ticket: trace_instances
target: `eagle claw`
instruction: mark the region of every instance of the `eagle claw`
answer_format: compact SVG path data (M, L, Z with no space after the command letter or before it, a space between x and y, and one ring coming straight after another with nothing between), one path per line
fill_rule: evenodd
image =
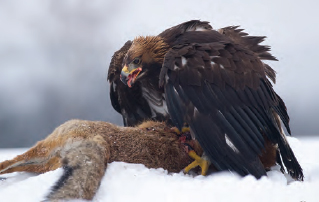
M184 168L183 172L186 173L187 173L192 169L198 166L202 167L201 168L201 175L205 176L207 173L210 163L209 161L205 159L198 156L194 150L192 150L188 153L191 158L195 159L194 161L185 168Z

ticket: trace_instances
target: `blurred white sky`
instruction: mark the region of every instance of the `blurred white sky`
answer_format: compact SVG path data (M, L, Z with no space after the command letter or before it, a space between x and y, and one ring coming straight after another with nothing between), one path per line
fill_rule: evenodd
M27 1L5 0L0 0L0 125L1 129L0 142L0 147L12 144L21 144L21 140L28 144L34 142L31 137L38 139L45 136L55 127L68 119L75 118L110 121L118 124L122 122L121 118L111 107L108 95L108 85L106 79L107 70L112 54L128 40L140 35L155 35L167 28L188 20L195 19L210 21L212 26L216 29L231 25L239 25L252 35L264 35L268 37L265 44L272 46L272 53L280 60L270 64L277 72L277 83L274 88L286 103L290 117L293 134L298 135L311 135L318 134L319 127L317 121L319 93L318 67L316 60L319 55L319 27L318 1L308 0L296 2L286 0L282 1L271 0L265 1L243 0L239 1L205 0L152 1L142 0L133 1L73 0L31 0Z

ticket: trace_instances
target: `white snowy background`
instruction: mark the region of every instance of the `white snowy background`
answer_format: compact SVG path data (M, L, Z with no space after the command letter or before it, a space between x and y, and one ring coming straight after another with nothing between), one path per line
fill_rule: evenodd
M277 167L267 173L269 177L264 177L258 180L251 176L242 177L226 172L205 176L197 176L195 177L181 173L168 174L164 169L149 169L140 164L129 164L121 162L114 162L109 164L99 190L93 202L127 202L131 201L152 202L183 202L206 201L226 202L233 201L258 202L315 202L319 201L319 171L318 150L319 138L304 139L298 140L294 138L288 138L289 141L304 170L305 177L304 182L294 181L280 172ZM0 201L25 202L37 202L43 200L50 188L62 174L62 169L58 169L38 176L28 173L16 173L1 175L0 177L7 177L7 179L0 182ZM11 158L18 154L22 153L25 149L16 150L2 149L0 152L0 161Z
M111 106L108 93L107 70L112 54L128 40L140 35L155 35L172 26L193 19L208 20L215 29L232 25L239 25L252 35L267 36L265 43L272 47L272 52L280 61L270 65L277 71L277 83L274 88L284 100L288 108L293 136L318 135L319 126L317 116L319 112L318 102L319 98L319 70L318 66L319 46L319 2L315 0L292 1L288 0L269 0L265 1L247 0L164 0L160 1L144 0L44 0L0 0L0 144L0 148L21 147L30 147L36 141L45 137L57 126L70 119L102 120L122 125L122 119Z
M0 0L0 148L29 147L46 136L56 127L67 120L75 118L93 120L101 120L121 124L121 118L111 107L108 95L107 70L112 54L128 40L140 35L155 35L167 28L188 20L197 19L210 21L215 29L231 25L239 25L252 35L264 35L268 37L265 44L271 45L273 54L280 60L270 64L277 72L277 83L274 88L286 103L291 119L292 132L298 139L288 138L304 170L305 182L292 182L275 168L267 174L270 177L257 180L250 176L242 178L229 173L214 174L206 177L199 176L195 177L182 174L169 174L161 169L148 169L143 166L123 163L111 163L104 178L94 201L138 201L167 202L213 201L263 201L314 202L319 201L319 165L318 150L319 146L318 129L319 71L317 62L319 54L319 23L318 0L295 1L283 0L258 1L254 0L178 0L174 1L130 0L107 1L103 0ZM15 173L2 176L8 178L0 182L0 201L26 202L40 201L48 192L51 186L61 174L62 169L35 176L28 173ZM0 161L11 158L27 149L0 149ZM314 138L298 138L312 135Z

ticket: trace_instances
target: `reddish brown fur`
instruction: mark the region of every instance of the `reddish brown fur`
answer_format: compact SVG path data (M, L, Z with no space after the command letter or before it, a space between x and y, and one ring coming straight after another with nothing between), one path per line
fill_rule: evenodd
M131 163L140 163L145 165L150 168L157 168L161 167L171 172L178 172L188 165L192 160L185 151L185 146L179 140L175 133L163 123L159 122L145 122L137 127L119 127L113 124L105 122L93 121L72 120L63 124L53 131L53 133L43 140L38 142L37 144L25 153L14 158L0 163L0 174L22 171L41 173L56 169L62 165L60 161L62 149L67 146L72 147L72 143L80 141L86 141L93 138L98 135L102 136L106 143L107 150L106 161L108 162L119 161ZM265 144L265 149L260 158L266 169L275 164L276 156L276 146L267 140ZM194 147L195 151L200 155L203 153L197 141L192 140L187 143ZM28 162L35 162L31 164L23 164ZM18 164L14 166L11 165Z
M185 151L185 146L181 144L176 134L166 127L164 123L156 122L146 122L136 128L128 127L119 127L109 123L103 122L97 122L76 120L72 120L63 124L56 129L45 139L39 142L33 147L25 153L11 160L0 163L0 172L1 174L19 171L26 171L30 172L41 173L55 169L61 166L59 160L65 147L76 147L78 141L85 141L93 138L98 135L102 136L106 143L107 150L107 162L120 161L131 163L140 163L145 165L150 168L157 168L161 167L171 172L178 172L193 161ZM200 156L202 152L197 142L192 140L187 143L192 144ZM31 164L23 165L27 162L35 162ZM11 168L9 167L17 163L17 165Z
M57 128L45 139L39 142L33 147L25 153L14 158L0 163L0 174L23 171L41 173L57 169L62 166L71 169L72 177L61 178L47 197L50 201L79 198L90 200L94 197L106 169L107 163L118 161L133 163L140 163L150 168L163 168L171 172L179 172L193 161L188 155L185 149L185 145L181 143L177 135L162 122L145 122L137 127L119 127L110 123L97 121L70 120ZM274 146L269 141L265 143L266 149L262 155L261 160L267 168L275 164L276 151ZM203 152L198 142L194 140L185 141L193 147L198 155L202 155Z
M194 160L188 156L185 145L181 144L178 137L171 129L166 127L165 123L155 122L146 122L135 128L129 127L120 127L106 122L92 121L72 120L63 124L57 128L45 139L39 142L33 147L25 153L14 158L0 163L0 174L23 171L38 173L42 173L56 169L62 166L69 169L72 177L61 177L47 197L48 200L53 201L78 198L90 200L94 197L105 171L107 164L114 161L121 161L131 163L140 163L145 165L150 168L163 168L171 172L179 172ZM201 155L202 151L199 145L196 141L192 140L186 142L193 146L196 152Z

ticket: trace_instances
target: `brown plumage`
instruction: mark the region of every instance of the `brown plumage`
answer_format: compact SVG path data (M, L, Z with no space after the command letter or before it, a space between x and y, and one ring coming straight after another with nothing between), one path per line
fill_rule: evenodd
M123 116L123 122L125 126L135 126L146 120L167 121L167 114L160 114L155 112L151 109L149 104L147 100L142 95L142 90L139 84L137 83L130 88L122 82L120 80L120 75L121 73L123 60L128 50L132 46L132 41L127 41L123 47L119 51L115 52L112 58L108 72L108 79L110 82L110 95L111 103L114 109ZM163 103L160 99L156 104L163 105ZM159 86L156 83L155 86Z
M123 58L122 66L111 65L110 69L122 70L121 74L117 74L109 80L111 84L111 95L116 93L117 97L111 96L112 103L115 103L123 117L125 125L133 125L145 119L168 119L180 129L185 123L189 124L194 136L198 140L211 161L218 170L231 170L243 175L251 174L258 178L267 174L258 156L270 156L284 169L284 165L291 176L296 179L303 179L302 169L288 143L282 130L280 122L281 120L290 134L289 119L286 107L283 101L275 92L269 79L275 82L276 76L274 70L261 60L278 60L269 53L270 47L260 44L266 37L250 36L237 27L227 27L215 32L208 22L193 20L170 28L155 37L139 37L133 40L131 47L122 51L127 54ZM117 85L114 89L114 83L119 84L120 79L129 86ZM267 145L269 140L272 149L276 147L276 155ZM144 108L150 113L146 114Z
M222 28L218 30L221 34L225 35L231 39L234 43L240 44L246 48L252 51L262 60L272 60L277 61L277 59L267 51L270 51L270 46L260 45L261 41L262 43L266 37L254 36L249 36L247 33L243 32L243 29L239 29L239 26L231 26L229 27ZM264 69L267 76L275 83L276 83L276 73L269 65L265 64L264 65Z
M125 61L126 60L130 62L135 58L137 57L141 57L141 60L145 63L162 63L165 55L168 50L169 47L162 39L155 36L151 36L141 37L142 36L135 38L130 48L130 50L126 55ZM149 48L146 52L145 47Z

